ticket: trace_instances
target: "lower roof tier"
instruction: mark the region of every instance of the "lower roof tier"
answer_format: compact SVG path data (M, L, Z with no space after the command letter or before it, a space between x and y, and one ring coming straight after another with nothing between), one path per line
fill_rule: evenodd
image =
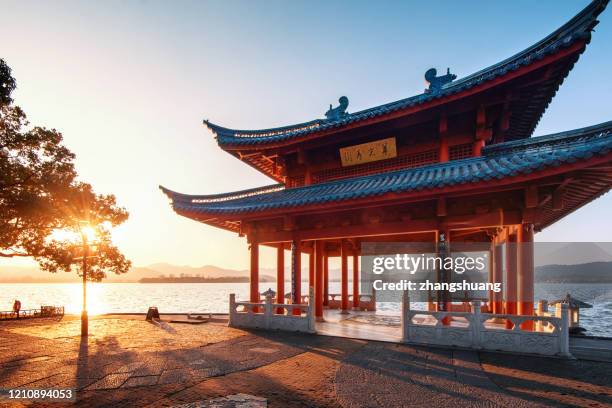
M327 209L345 208L380 201L382 206L387 202L400 200L415 201L466 193L473 191L529 182L541 178L612 162L612 121L593 126L549 135L497 144L482 149L482 156L396 171L340 180L295 188L287 188L281 184L217 195L190 195L177 193L160 186L161 190L171 199L173 208L178 214L237 232L241 220L307 213ZM610 187L609 179L605 177L600 180L600 188L595 195L574 204L576 208L595 198ZM547 225L561 217L549 217Z

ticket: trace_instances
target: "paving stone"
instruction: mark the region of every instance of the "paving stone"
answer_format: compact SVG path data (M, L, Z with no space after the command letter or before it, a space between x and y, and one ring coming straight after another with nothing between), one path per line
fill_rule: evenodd
M89 390L112 389L119 388L131 375L128 373L119 373L117 374L110 374L106 376L100 380L92 384L85 389Z
M230 396L216 398L212 399L174 406L173 408L267 408L267 400L264 398L254 396L246 394L235 394Z
M131 377L120 387L124 388L135 387L145 386L149 386L154 385L158 383L159 377L157 376L140 376L138 377Z

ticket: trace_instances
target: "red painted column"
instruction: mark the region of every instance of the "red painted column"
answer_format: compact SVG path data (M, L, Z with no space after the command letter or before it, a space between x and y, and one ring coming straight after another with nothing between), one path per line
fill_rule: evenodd
M488 283L493 283L494 275L494 269L495 267L494 262L494 258L493 245L492 242L490 248L488 252L489 265L488 272ZM493 292L488 290L488 303L487 305L488 313L493 313Z
M323 279L324 283L323 298L323 305L328 307L329 303L329 258L325 250L324 249L323 262Z
M449 160L449 149L448 140L446 136L442 136L440 141L439 160L441 162L448 162Z
M292 294L292 304L301 304L301 242L298 240L293 240L291 244L291 260ZM294 310L293 315L300 315L300 312L298 310Z
M503 283L503 249L501 245L495 245L493 251L494 266L493 275L493 283ZM493 298L493 313L498 314L503 314L503 292L493 292L492 296Z
M314 289L315 279L315 247L314 249L315 244L313 242L313 246L309 252L309 287L313 287Z
M358 252L355 248L352 255L353 263L353 304L352 306L354 310L358 310L360 302L359 301L359 261Z
M315 269L315 316L316 320L321 321L323 320L323 252L323 241L317 240L314 245Z
M506 243L506 259L505 257L506 269L505 298L506 298L505 313L516 315L517 313L517 299L518 295L517 290L517 253L516 234L508 235ZM511 322L507 321L506 328L511 329L513 325Z
M533 224L524 224L519 227L517 235L517 241L518 247L517 249L518 277L517 281L519 298L518 303L518 314L523 315L534 315L534 304L533 300L534 296L534 275L533 242ZM533 322L525 322L520 327L525 330L533 330L534 325Z
M435 235L437 255L444 259L451 256L450 245L450 232L447 227L438 231ZM438 311L452 311L452 304L450 292L446 291L438 291ZM445 282L450 283L452 279L451 275L454 271L447 271L440 267L437 272L439 282ZM442 325L450 325L451 321L450 317L447 316L442 319Z
M277 248L277 292L276 303L280 304L284 304L285 288L285 275L284 271L285 267L284 256L284 248L283 244L279 244ZM282 314L284 310L283 308L278 308L276 313Z
M505 260L506 266L506 282L505 286L506 300L506 314L517 314L517 299L518 295L517 286L517 243L516 245L517 238L516 233L508 236L506 243L506 256Z
M343 240L341 243L341 314L347 314L348 304L348 264L347 259L348 253L348 249L345 241Z
M474 157L478 157L481 156L482 147L483 148L485 143L484 140L475 140L473 146L473 155Z
M260 301L259 286L259 245L256 241L250 244L250 302L254 303L258 303Z
M440 146L439 149L439 162L449 162L449 155L448 130L448 122L447 118L446 113L443 113L440 118L439 123Z

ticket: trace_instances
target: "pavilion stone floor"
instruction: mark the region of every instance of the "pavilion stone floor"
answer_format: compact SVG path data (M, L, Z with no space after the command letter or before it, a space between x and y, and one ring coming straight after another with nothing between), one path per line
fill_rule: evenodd
M174 323L153 324L145 322L143 316L101 316L90 319L90 337L81 342L78 317L65 316L62 320L46 319L0 322L0 387L57 388L76 388L78 406L147 407L167 406L208 407L266 406L275 407L428 407L442 406L463 407L483 407L612 406L612 363L581 360L566 360L420 347L384 342L325 336L258 331L246 331L229 328L222 321L193 325ZM23 401L12 406L46 406L42 403ZM49 402L47 406L56 407L76 404ZM9 406L6 400L0 403Z

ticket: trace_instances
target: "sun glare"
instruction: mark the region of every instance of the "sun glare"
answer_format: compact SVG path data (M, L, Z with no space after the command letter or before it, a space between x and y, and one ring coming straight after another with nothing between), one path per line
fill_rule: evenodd
M64 242L72 242L76 241L80 238L77 233L73 231L64 229L56 229L52 231L52 232L49 236L50 239L55 241Z
M85 227L81 227L81 232L86 239L90 242L95 240L96 236L96 232L92 227L88 226L83 226Z
M105 312L108 305L104 303L102 294L103 288L100 284L89 282L87 284L87 309L89 315L98 315ZM66 311L69 313L79 314L82 310L82 288L81 284L66 284L66 286L70 288L70 298L66 305Z
M96 230L90 226L80 226L80 232L75 231L66 229L57 229L53 230L49 237L52 240L60 242L80 242L84 236L89 243L95 240L97 236Z

